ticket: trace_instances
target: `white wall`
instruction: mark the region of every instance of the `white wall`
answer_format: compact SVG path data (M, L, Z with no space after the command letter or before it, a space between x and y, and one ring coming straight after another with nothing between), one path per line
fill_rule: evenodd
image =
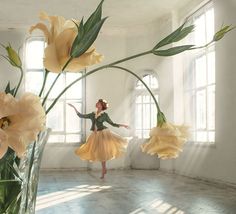
M168 170L185 175L232 183L236 184L236 145L235 147L236 133L234 129L236 122L236 114L233 113L236 106L235 92L236 72L234 71L236 66L236 44L234 40L236 33L234 30L216 45L216 142L215 147L190 145L186 145L183 152L178 159L169 161L161 161L160 167L164 170ZM96 43L99 52L103 53L105 57L103 64L108 63L116 59L132 55L152 48L154 44L173 30L179 23L179 19L190 13L202 0L194 0L177 14L174 12L166 16L161 19L143 26L137 26L119 30L109 31L104 31L99 37ZM108 100L110 105L109 114L114 121L120 123L127 123L131 125L132 119L132 86L134 78L122 71L107 69L96 73L87 78L86 87L86 112L90 112L94 110L95 101L99 98L103 98ZM146 69L156 70L160 83L160 105L168 120L172 121L181 122L181 118L183 114L183 107L180 101L181 91L178 86L182 84L181 63L181 56L169 58L163 58L150 55L137 59L123 64L140 75ZM92 164L80 160L74 153L75 145L62 144L52 145L47 144L42 163L42 168L98 168L99 164ZM214 0L215 9L216 27L219 28L223 22L236 24L236 0L230 0L224 1L218 0ZM129 167L132 160L135 167L143 165L135 158L140 151L137 149L136 142L132 142L125 157L109 162L109 168L116 168ZM0 35L0 42L5 43L9 41L17 47L23 43L25 36L24 30L15 30L11 31L1 30ZM8 77L13 83L17 81L14 71L5 62L1 61L0 65L1 73L0 86L2 91L6 84L5 77ZM144 167L148 167L159 166L159 161L154 158L152 159L148 156L142 159L142 163L148 162ZM125 137L131 136L132 131L121 129L112 128L110 129ZM90 123L88 121L86 129L87 134L89 134Z
M6 60L1 57L0 58L0 91L4 91L7 85L7 84L9 80L12 87L13 89L17 84L19 80L20 76L20 72L17 68L13 68ZM25 36L25 30L21 29L17 29L11 30L0 29L0 43L4 45L8 45L9 41L13 48L17 50L21 47L22 51L23 49L22 45L24 44ZM0 47L0 53L4 55L7 55L5 50L3 49L5 48ZM20 94L22 91L22 87L19 92ZM20 53L22 56L22 52L21 50Z
M207 145L203 146L189 144L185 146L184 151L177 159L172 161L172 167L165 167L165 161L161 161L161 168L171 170L177 173L189 176L230 183L236 184L236 134L235 130L236 118L236 114L234 113L236 106L235 92L236 88L235 81L236 83L236 74L235 70L236 64L236 45L235 41L236 31L233 31L226 36L223 40L218 42L215 47L216 53L216 141L215 146L211 146ZM215 14L215 25L216 29L219 29L222 23L235 25L236 21L236 16L235 12L236 8L236 1L228 1L214 0ZM182 11L179 13L182 15L186 14L193 9L197 2L198 1L194 1L195 4L189 5ZM178 103L175 107L175 114L177 113L176 110ZM181 78L177 83L181 84ZM175 121L180 121L178 117ZM178 100L176 96L174 100Z

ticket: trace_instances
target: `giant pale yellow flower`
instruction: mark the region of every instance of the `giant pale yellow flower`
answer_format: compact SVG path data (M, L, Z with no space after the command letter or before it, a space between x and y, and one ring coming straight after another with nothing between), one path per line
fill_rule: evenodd
M6 152L9 147L16 152L17 156L21 157L25 151L28 145L36 139L39 132L45 128L45 112L41 104L39 97L35 95L30 93L26 93L18 100L14 98L11 94L0 93L0 158L2 158Z
M150 132L150 137L148 141L144 143L141 147L143 152L144 152L151 155L158 155L159 158L164 159L169 159L178 157L179 154L182 150L182 148L189 136L189 134L188 127L184 126L177 126L167 122L160 127L158 126L153 128Z
M44 34L47 42L47 46L44 53L44 65L49 71L59 73L63 67L70 57L70 51L74 40L78 32L75 23L71 20L67 20L61 16L49 16L44 12L40 12L40 18L43 22L46 20L50 22L50 29L44 23L39 23L35 25L30 28L30 34L33 30L37 29L41 30ZM84 68L91 65L101 62L103 58L102 54L97 53L94 47L90 47L84 54L77 58L73 58L73 59L66 68L66 71L75 72L79 71ZM74 20L77 24L79 22Z

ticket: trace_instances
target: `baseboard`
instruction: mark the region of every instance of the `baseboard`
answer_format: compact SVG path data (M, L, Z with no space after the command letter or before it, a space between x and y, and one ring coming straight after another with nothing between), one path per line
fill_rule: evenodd
M231 187L236 188L236 183L233 183L225 181L218 179L207 178L205 177L193 175L187 175L175 170L172 170L162 169L160 167L159 171L166 173L173 174L189 178L197 180L202 181L209 183L223 186L227 187Z

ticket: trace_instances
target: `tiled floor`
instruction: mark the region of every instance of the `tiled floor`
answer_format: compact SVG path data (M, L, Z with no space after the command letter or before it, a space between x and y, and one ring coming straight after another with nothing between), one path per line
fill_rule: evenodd
M41 173L36 212L38 214L118 214L144 214L148 213L155 214L161 213L170 214L236 214L236 189L228 186L218 185L197 180L175 175L164 173L159 171L143 170L110 170L105 180L99 179L99 172L90 171L44 172Z

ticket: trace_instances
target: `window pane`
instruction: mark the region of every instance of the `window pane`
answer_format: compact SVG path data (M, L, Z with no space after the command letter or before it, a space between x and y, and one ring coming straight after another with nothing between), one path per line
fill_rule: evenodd
M184 75L185 86L186 90L190 90L195 88L194 80L194 76L195 72L193 71L195 71L194 67L194 63L191 63L191 68L186 71Z
M211 142L215 142L215 132L211 131L213 132L209 132L208 135L208 141Z
M150 75L147 75L143 77L143 81L149 86L150 86Z
M141 104L137 104L136 107L135 122L135 127L138 129L142 129L142 105Z
M196 141L196 132L194 131L193 130L190 134L190 141Z
M200 131L196 133L197 137L196 135L197 139L196 138L197 142L207 142L207 132L203 131Z
M69 134L71 135L66 135L66 142L69 143L77 143L81 142L81 135L77 134Z
M139 138L142 138L142 131L140 130L136 130L135 135L136 136Z
M36 41L31 41L27 43L26 52L26 68L29 69L43 69L44 66L43 65L44 47L44 41L34 40Z
M200 90L202 91L197 91L196 96L196 105L197 127L195 128L200 129L205 129L206 127L206 91L204 90Z
M61 91L65 88L64 79L64 74L62 74L57 81L49 95L49 98L56 98ZM45 91L47 92L51 86L58 74L50 73L49 73L46 84L44 92ZM63 94L61 98L65 97L64 96Z
M26 81L25 88L26 86L26 91L31 92L35 94L39 94L40 90L42 86L43 78L43 72L32 72L28 71L27 73L26 71Z
M206 84L206 56L202 56L202 57L196 59L195 61L195 65L196 79L196 87L198 87L205 86Z
M143 103L150 103L150 96L148 95L144 95L143 98Z
M82 80L80 80L69 89L67 90L66 94L66 98L73 99L81 99L82 97ZM82 74L80 73L66 73L66 86L67 86L76 79L82 76Z
M216 83L215 82L215 52L213 51L209 53L208 53L207 57L208 63L208 84Z
M52 131L55 132L64 131L64 103L62 102L58 102L49 113L47 116L47 127L53 128L52 129ZM47 102L47 106L48 108L51 103L52 102Z
M150 129L150 105L148 104L143 104L143 128L146 129Z
M157 112L156 105L155 104L151 104L151 127L149 128L155 127L157 123Z
M208 116L207 114L208 118L208 129L213 130L215 129L215 86L209 86L208 89Z
M143 85L141 81L139 80L138 80L136 85L136 89L141 89Z
M210 42L212 39L214 35L214 10L212 7L211 9L209 9L206 13L206 21L207 37L207 42Z
M52 143L64 143L65 141L65 136L64 135L50 134L49 137L49 142Z
M71 133L80 132L81 130L81 120L76 114L75 110L71 107L67 105L66 106L66 131L67 133ZM67 101L67 103L71 103L76 107L79 112L81 112L82 107L81 109L82 104L80 103L76 103L73 101Z
M136 103L142 103L142 96L140 95L138 96L136 96Z
M151 80L151 86L150 84L151 88L153 88L154 89L159 87L158 84L157 78L154 76L152 75L150 76Z
M184 110L185 116L185 123L189 125L191 125L192 128L195 129L195 116L196 112L195 105L195 93L193 92L188 92L186 93L185 94L185 112Z
M205 16L204 14L196 18L195 23L194 21L195 27L195 45L200 46L205 44L206 42L206 38L205 34L206 36L205 27Z
M149 136L150 130L143 130L143 138L149 138Z

